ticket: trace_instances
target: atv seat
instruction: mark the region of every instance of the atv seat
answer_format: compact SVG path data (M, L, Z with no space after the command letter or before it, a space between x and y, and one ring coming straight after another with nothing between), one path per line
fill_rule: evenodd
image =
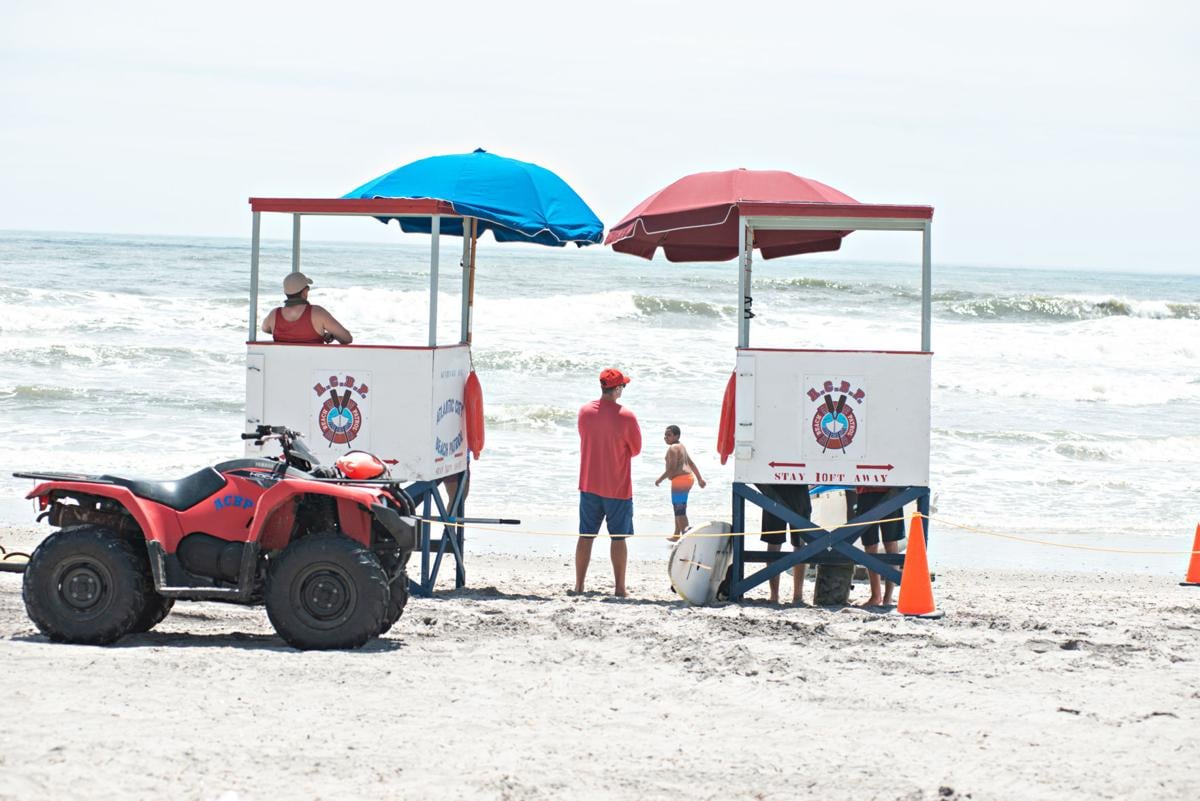
M102 479L127 488L136 496L165 505L178 511L187 510L209 497L224 487L226 483L225 477L212 467L207 467L176 481L151 481L106 475Z

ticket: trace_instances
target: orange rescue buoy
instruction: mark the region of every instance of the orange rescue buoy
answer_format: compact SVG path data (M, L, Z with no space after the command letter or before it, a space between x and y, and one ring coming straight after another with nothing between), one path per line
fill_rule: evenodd
M734 371L729 378L724 394L720 416L718 433L717 448L720 458L721 464L725 464L729 456L734 451L735 433L735 403L736 371Z
M366 451L352 450L338 458L335 463L337 468L347 479L374 479L386 475L388 467L376 456Z
M468 375L464 389L464 414L466 423L467 445L474 459L478 459L484 446L485 435L484 424L484 411L481 385L474 370Z

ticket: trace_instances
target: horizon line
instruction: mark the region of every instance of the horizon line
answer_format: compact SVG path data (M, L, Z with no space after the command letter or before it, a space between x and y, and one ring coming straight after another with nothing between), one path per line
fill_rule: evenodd
M1050 272L1069 272L1074 273L1094 271L1135 276L1178 276L1191 277L1200 276L1200 267L1190 271L1182 268L1176 271L1159 269L1139 271L1124 267L1088 265L1055 266L1025 263L1019 264L949 261L939 262L935 257L933 267L988 270L1011 269ZM117 231L95 231L58 229L0 228L0 235L11 234L59 235L105 237L125 237L146 239L219 240L249 244L249 235L243 237L221 234L140 233ZM351 244L367 246L411 245L406 241L385 242L354 239L313 239L303 239L301 243L330 244ZM884 266L920 266L920 260L880 259L848 259L845 261ZM596 249L578 248L583 253L617 254L609 247L598 245ZM833 251L828 253L808 254L786 258L799 260L833 256ZM291 238L263 237L260 241L291 245ZM765 260L755 259L755 265L785 263L781 259ZM535 253L548 250L557 253L563 249L542 247L528 252ZM717 262L693 262L697 265L719 264ZM428 233L410 235L427 237ZM515 243L499 243L507 246ZM677 266L685 263L669 263Z

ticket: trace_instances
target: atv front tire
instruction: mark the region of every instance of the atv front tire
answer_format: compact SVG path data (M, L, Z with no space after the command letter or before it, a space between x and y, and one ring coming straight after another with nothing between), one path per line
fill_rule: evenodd
M273 560L269 571L265 597L267 613L277 633L290 645L301 650L343 649L360 647L382 630L390 599L387 576L377 557L368 549L352 539L335 534L319 534L304 537L289 544L279 557Z
M164 619L172 609L175 602L174 598L166 597L159 594L155 590L150 590L147 595L145 610L130 630L131 634L148 632Z
M137 550L139 546L110 529L97 525L80 525L62 529L46 538L33 552L23 577L23 597L29 617L41 632L54 641L87 644L109 644L129 633L145 613L148 595L153 591L145 554Z

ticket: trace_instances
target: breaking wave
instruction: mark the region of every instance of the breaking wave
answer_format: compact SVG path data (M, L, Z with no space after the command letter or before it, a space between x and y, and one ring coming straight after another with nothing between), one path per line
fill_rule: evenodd
M935 296L936 307L942 312L956 317L989 320L997 320L1066 322L1117 317L1148 319L1167 319L1200 320L1200 305L1151 301L1135 301L1116 298L1092 299L1045 295L990 296L965 293L946 293L965 295L954 299Z
M717 319L733 315L735 311L734 306L720 305L699 301L693 301L655 297L639 294L632 297L635 306L641 314L649 316L664 314L677 314L697 317Z
M236 413L244 411L243 397L207 397L160 391L80 388L61 386L31 385L20 385L10 388L0 388L0 410L15 409L31 413L38 409L64 406L99 414L127 411L131 409L173 409L197 412Z
M239 365L245 357L241 353L219 350L207 350L182 346L121 346L94 344L80 344L66 345L52 344L34 348L17 348L0 351L0 359L11 365L27 368L49 369L56 368L106 368L127 369L135 365L138 369L154 368L187 369L209 365Z
M1170 316L1177 319L1200 320L1200 304L1183 304L1167 303L1166 307L1170 313Z
M517 350L480 350L474 352L474 363L477 369L498 370L512 370L537 374L556 373L594 372L596 368L592 362L582 359L563 356L551 356L534 352Z
M1072 321L1118 316L1123 317L1137 316L1134 307L1129 302L1113 299L1097 301L1053 296L1029 295L1025 296L987 296L948 302L941 307L943 311L956 316L981 319L998 319Z
M940 290L933 293L932 300L938 313L955 317L985 320L1041 321L1052 322L1088 320L1115 317L1152 319L1200 320L1200 304L1159 301L1061 296L1049 294L999 295L962 290ZM783 279L765 279L756 285L770 290L789 291L814 291L852 296L858 300L889 298L906 301L920 300L920 290L912 285L868 282L850 283L818 278L798 277Z
M771 289L792 290L817 289L842 290L859 290L861 286L826 279L806 277L796 277L794 278L783 278L757 279L754 284Z
M1084 461L1112 461L1112 456L1103 448L1075 443L1063 443L1055 446L1055 453L1069 458Z
M558 427L575 427L578 410L544 405L517 405L515 406L499 406L485 412L485 424L499 428L512 429L546 429Z

